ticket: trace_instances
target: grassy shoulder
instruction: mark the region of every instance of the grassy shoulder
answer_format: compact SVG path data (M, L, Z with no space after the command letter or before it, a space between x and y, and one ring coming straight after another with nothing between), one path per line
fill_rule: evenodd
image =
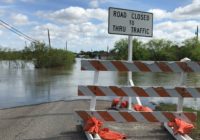
M197 120L195 126L195 128L190 135L192 138L196 140L196 139L200 139L200 112L199 110L195 110L191 108L186 107L185 106L183 110L189 112L197 112ZM176 105L174 104L170 104L160 103L160 104L156 106L156 110L163 111L176 111Z

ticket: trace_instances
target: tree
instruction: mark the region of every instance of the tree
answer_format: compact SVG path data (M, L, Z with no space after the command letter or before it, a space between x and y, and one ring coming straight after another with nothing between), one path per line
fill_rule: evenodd
M148 60L150 56L150 54L146 48L144 46L143 42L138 40L139 39L133 39L133 60Z
M186 41L181 42L185 45L184 46L192 48L193 47L194 48L199 46L200 44L200 43L196 38L195 36L194 38L190 38L185 40Z
M123 39L119 40L119 41L115 43L114 47L115 48L111 50L111 53L114 54L114 59L119 60L127 60L128 56L128 40L126 39Z
M159 60L167 60L169 56L168 57L166 52L167 48L169 50L173 44L171 41L162 39L153 39L151 40L145 44L145 45L147 49L151 54L150 56L150 60L158 61Z
M186 40L182 42L182 46L181 46L177 55L178 55L179 59L181 59L185 57L186 57L196 60L198 59L198 51L200 50L198 50L200 46L200 42L195 39L197 38L189 38L191 39L186 39Z

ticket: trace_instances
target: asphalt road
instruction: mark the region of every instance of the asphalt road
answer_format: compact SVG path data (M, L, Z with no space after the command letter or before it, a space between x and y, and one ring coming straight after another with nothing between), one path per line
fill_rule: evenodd
M19 107L13 108L0 110L0 140L86 140L85 136L82 132L78 132L76 128L76 122L74 118L73 111L76 109L89 109L89 102L86 100L78 100L76 101L63 101L48 103L38 105ZM104 127L108 127L112 130L115 130L124 133L128 136L128 139L139 140L174 140L159 124L153 124L131 123L127 124L115 123L106 123ZM106 101L98 101L98 108L103 108L107 107L111 104Z

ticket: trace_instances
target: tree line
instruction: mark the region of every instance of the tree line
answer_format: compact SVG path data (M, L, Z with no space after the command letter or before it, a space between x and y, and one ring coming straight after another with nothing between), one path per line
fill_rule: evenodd
M195 38L189 38L191 39L187 39L180 43L177 43L169 40L161 39L153 39L145 43L137 39L133 39L132 44L133 42L133 60L143 60L162 61L178 61L183 58L187 57L194 61L199 61L200 59L200 42ZM112 55L109 59L123 60L127 60L128 56L128 40L126 39L121 39L115 43L114 48L110 51Z
M20 60L29 61L33 61L36 68L44 68L61 67L70 64L71 64L75 61L75 57L74 53L71 52L66 50L61 49L51 48L44 43L39 42L37 43L31 43L31 45L27 47L20 51L17 51L5 48L0 48L0 60Z

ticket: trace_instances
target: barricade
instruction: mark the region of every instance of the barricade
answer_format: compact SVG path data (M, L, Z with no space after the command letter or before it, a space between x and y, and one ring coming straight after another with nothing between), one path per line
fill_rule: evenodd
M197 117L195 112L182 112L183 100L185 98L200 98L200 87L188 87L184 86L166 87L150 86L146 87L142 86L97 86L99 71L104 71L137 72L161 72L170 73L172 72L179 73L200 72L200 62L177 62L162 61L158 62L154 61L135 61L131 62L125 61L86 60L81 60L81 70L88 71L95 71L94 80L94 85L78 85L78 96L91 96L90 110L76 110L75 113L78 117L79 120L84 121L91 117L95 117L105 122L107 121L118 122L134 122L159 123L164 123L164 125L171 134L178 140L192 140L188 135L183 136L178 134L174 135L171 129L166 124L170 121L174 120L175 118L179 118L189 123L195 122ZM132 97L157 97L162 98L169 97L175 97L179 99L177 110L176 112L163 112L159 111L149 112L137 112L133 110L114 111L112 110L95 110L97 96L109 96ZM92 135L87 138L92 140ZM87 136L90 135L86 133Z

